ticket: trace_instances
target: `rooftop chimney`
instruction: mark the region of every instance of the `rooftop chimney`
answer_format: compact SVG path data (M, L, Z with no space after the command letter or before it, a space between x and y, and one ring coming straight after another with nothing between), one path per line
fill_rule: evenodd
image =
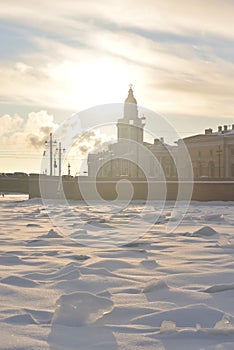
M205 135L211 135L213 131L210 127L209 129L205 129Z
M218 126L218 132L222 132L222 126Z
M160 143L160 140L156 138L155 137L154 142L155 145Z
M224 125L224 130L225 132L228 131L228 126L226 125Z
M234 130L234 124L232 124L232 130Z

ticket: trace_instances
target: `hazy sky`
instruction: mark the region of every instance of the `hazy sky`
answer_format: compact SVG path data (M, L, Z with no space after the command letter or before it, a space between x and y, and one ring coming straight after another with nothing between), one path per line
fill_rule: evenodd
M44 140L47 128L53 128L67 117L88 107L105 103L122 102L126 96L129 82L133 84L135 95L139 104L162 114L177 128L182 137L202 132L205 128L234 123L234 0L118 0L87 0L46 0L0 0L0 74L1 78L0 91L1 106L0 121L0 156L4 156L1 161L0 171L25 170L32 171L32 161L26 161L29 150L37 157L38 150L31 144L32 136ZM24 160L14 158L15 149L25 155Z

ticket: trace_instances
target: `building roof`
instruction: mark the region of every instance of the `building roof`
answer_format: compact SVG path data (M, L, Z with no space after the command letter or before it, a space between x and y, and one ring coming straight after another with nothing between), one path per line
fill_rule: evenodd
M222 135L226 136L230 136L234 135L234 130L232 129L230 129L226 131L224 129L222 132L216 131L218 132L213 132L212 135L221 135L222 137Z

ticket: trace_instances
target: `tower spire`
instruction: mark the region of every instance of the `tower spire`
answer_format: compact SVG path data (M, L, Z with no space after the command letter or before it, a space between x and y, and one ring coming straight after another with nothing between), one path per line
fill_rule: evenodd
M129 139L135 141L139 143L143 143L143 132L144 124L141 117L140 119L138 116L138 111L137 102L134 96L132 88L132 84L129 85L128 95L126 99L125 98L124 109L123 118L119 119L117 124L118 130L118 140L123 139Z
M125 103L132 103L137 104L137 102L134 96L132 87L134 86L131 84L129 84L128 96L127 97L125 100Z

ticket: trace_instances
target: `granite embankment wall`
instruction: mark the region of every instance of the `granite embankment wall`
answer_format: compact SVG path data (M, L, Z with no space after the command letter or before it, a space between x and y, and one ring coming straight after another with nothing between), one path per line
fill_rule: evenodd
M167 184L155 180L149 183L145 182L144 179L127 179L119 178L114 179L100 178L97 180L86 177L73 178L65 177L62 180L57 177L44 176L40 177L40 182L38 176L29 176L25 177L0 177L0 193L12 192L29 194L30 198L40 197L49 198L56 198L61 197L61 192L66 199L76 200L89 199L98 199L113 200L117 198L127 200L131 198L135 200L157 199L162 200L166 198L168 200L182 200L190 198L190 192L192 188L192 200L203 201L234 201L234 181L221 179L201 181L194 181L193 184L185 182L167 181Z
M23 177L11 176L9 177L5 176L1 176L0 179L0 193L21 193L25 194L29 193L29 177L27 176Z
M61 182L58 177L43 177L40 182L38 178L29 178L29 197L31 198L43 196L45 198L64 198L72 200L92 199L93 200L103 199L108 200L120 199L127 200L131 198L134 200L146 200L147 198L151 200L177 200L186 200L190 198L190 191L192 194L191 199L197 201L234 201L234 181L223 180L221 179L209 181L194 181L192 184L185 181L178 182L174 181L167 181L167 183L156 181L148 183L143 180L137 179L100 179L96 180L86 177L65 179Z

